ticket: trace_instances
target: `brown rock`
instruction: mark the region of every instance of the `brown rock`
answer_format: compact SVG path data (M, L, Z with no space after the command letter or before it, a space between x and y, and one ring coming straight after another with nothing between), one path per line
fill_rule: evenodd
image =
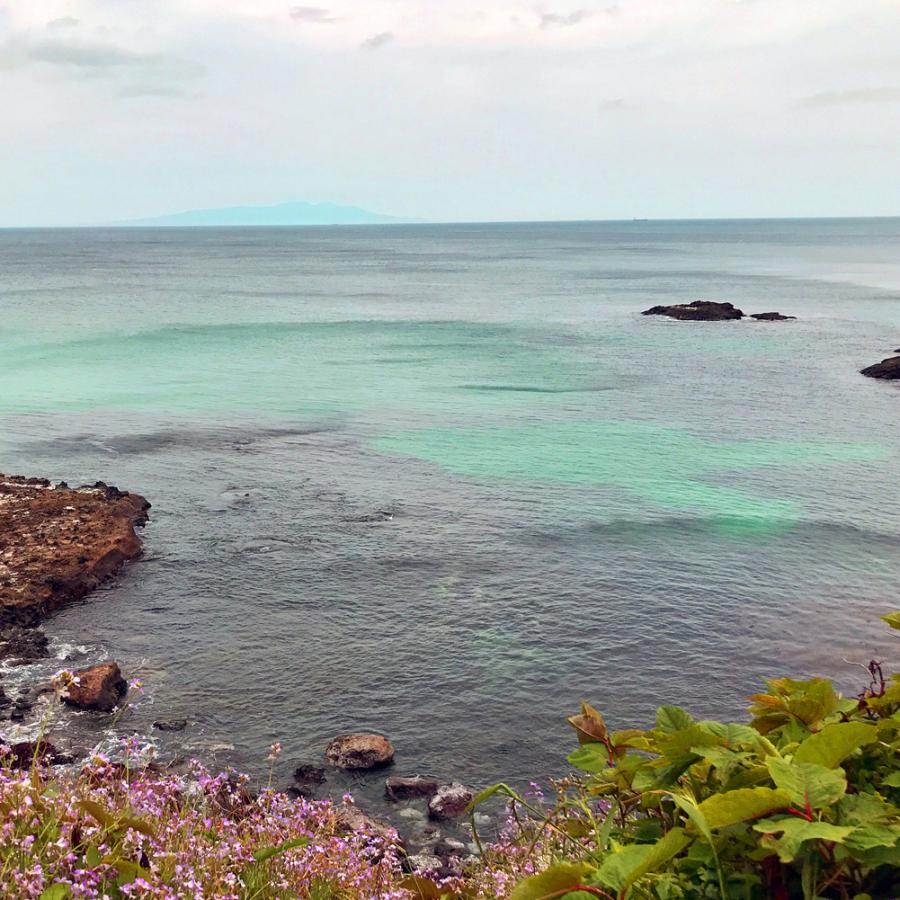
M108 712L112 710L127 693L127 685L116 662L109 662L74 672L80 683L70 685L63 696L63 702L82 709L98 710Z
M142 497L124 492L100 482L90 487L73 489L60 485L52 486L47 480L0 474L0 621L35 624L48 613L69 601L81 598L118 571L125 562L140 555L141 545L134 528L146 523L150 504Z
M363 770L386 766L392 762L395 752L394 748L384 736L373 734L345 734L338 736L331 741L325 751L325 756L332 765L344 769Z
M388 777L385 782L385 794L387 799L395 801L419 798L430 798L435 794L440 786L440 782L436 779L424 776L416 775L410 777L393 776Z
M751 314L751 318L760 321L782 321L796 319L796 317L782 314L779 312L765 312L767 313Z
M71 762L73 758L67 754L60 753L53 744L45 740L25 741L12 744L6 762L12 769L30 769L35 762L45 765L51 765Z
M883 379L896 379L900 378L900 355L882 360L882 362L873 365L861 370L861 374L868 377Z
M664 305L658 305L644 311L641 315L662 315L680 320L707 321L737 320L743 317L743 311L735 307L730 303L723 303L699 300L688 304Z
M362 833L369 834L382 839L386 845L393 845L399 842L396 830L388 823L382 820L371 817L354 805L349 803L343 803L335 810L338 829L347 833Z
M440 786L437 791L431 799L428 805L429 816L436 820L445 820L458 817L464 814L469 804L474 798L473 792L459 783L454 783Z

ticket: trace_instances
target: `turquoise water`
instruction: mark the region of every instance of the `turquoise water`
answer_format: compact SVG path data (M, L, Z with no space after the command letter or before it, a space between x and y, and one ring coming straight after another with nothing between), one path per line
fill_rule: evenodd
M145 560L114 588L58 616L49 627L58 645L85 659L107 651L144 673L149 695L127 727L147 728L153 718L187 716L193 724L183 734L158 736L166 750L219 754L224 761L259 770L272 739L287 747L285 765L316 758L328 737L347 728L383 729L399 746L399 765L481 782L557 771L569 737L560 720L586 696L622 726L645 720L663 699L690 706L701 715L735 714L762 675L827 673L856 690L858 662L895 653L875 618L894 606L900 573L900 387L859 377L857 370L900 347L900 220L805 222L616 223L233 230L0 231L0 469L84 482L101 478L144 493L154 504ZM730 300L750 313L776 309L799 317L790 323L682 323L638 315L651 304L699 299Z

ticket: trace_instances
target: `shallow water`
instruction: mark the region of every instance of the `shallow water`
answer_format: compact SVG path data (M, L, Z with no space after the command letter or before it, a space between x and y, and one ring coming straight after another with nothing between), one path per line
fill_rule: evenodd
M761 675L827 673L857 691L864 676L854 663L897 655L876 617L895 606L900 570L900 386L864 379L857 371L900 347L900 220L865 221L436 226L340 229L0 231L0 469L80 482L103 479L143 493L154 503L144 559L113 587L60 614L47 626L58 650L77 662L108 653L143 674L147 695L118 728L146 730L154 718L190 718L186 732L156 736L165 752L191 752L262 773L270 742L283 742L282 782L296 761L316 761L330 736L350 728L383 730L398 746L398 771L424 770L481 784L558 772L572 739L562 719L587 697L620 727L646 723L659 702L681 703L701 715L738 715ZM730 300L750 313L775 309L800 317L793 323L681 323L637 314L649 305L701 298ZM86 741L95 725L67 713L70 729ZM378 794L378 778L352 785L362 794Z

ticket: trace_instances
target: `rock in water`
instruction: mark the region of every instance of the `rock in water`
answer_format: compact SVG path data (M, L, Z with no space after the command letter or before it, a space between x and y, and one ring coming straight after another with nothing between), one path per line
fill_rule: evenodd
M882 362L873 365L861 370L861 374L868 377L884 379L900 379L900 355L882 360Z
M428 804L429 817L436 820L445 820L459 817L465 813L467 807L474 797L473 792L459 783L454 783L440 786Z
M341 769L364 770L385 766L392 762L395 754L394 748L384 736L373 734L343 734L333 739L326 748L325 755L331 764Z
M48 480L0 474L0 571L6 573L0 580L0 621L32 625L68 601L80 599L118 571L126 561L141 554L141 543L134 528L146 523L149 504L143 497L118 490L101 482L74 490L61 483L54 486Z
M397 776L391 776L385 780L385 794L387 799L395 801L419 798L429 798L435 795L441 784L437 779L416 775L407 777Z
M735 320L741 319L744 315L743 311L726 302L722 303L709 301L695 301L689 304L663 305L655 306L642 312L642 315L662 315L680 320L703 321L712 321Z
M98 710L108 712L112 710L127 693L127 685L116 662L109 662L74 672L79 682L69 686L63 696L63 701L72 706L82 709Z
M181 718L182 719L158 720L153 722L152 727L158 730L166 732L176 732L184 730L187 726L187 719Z
M796 317L782 314L779 312L764 312L766 313L751 314L751 318L760 321L783 321L796 319Z

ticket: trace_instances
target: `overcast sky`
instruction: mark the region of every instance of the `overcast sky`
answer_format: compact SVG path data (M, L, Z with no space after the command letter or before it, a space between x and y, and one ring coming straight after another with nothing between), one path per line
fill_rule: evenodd
M298 199L352 204L395 215L440 220L756 216L900 215L900 0L305 0L0 0L0 225L90 223L153 215L200 207L272 203Z

